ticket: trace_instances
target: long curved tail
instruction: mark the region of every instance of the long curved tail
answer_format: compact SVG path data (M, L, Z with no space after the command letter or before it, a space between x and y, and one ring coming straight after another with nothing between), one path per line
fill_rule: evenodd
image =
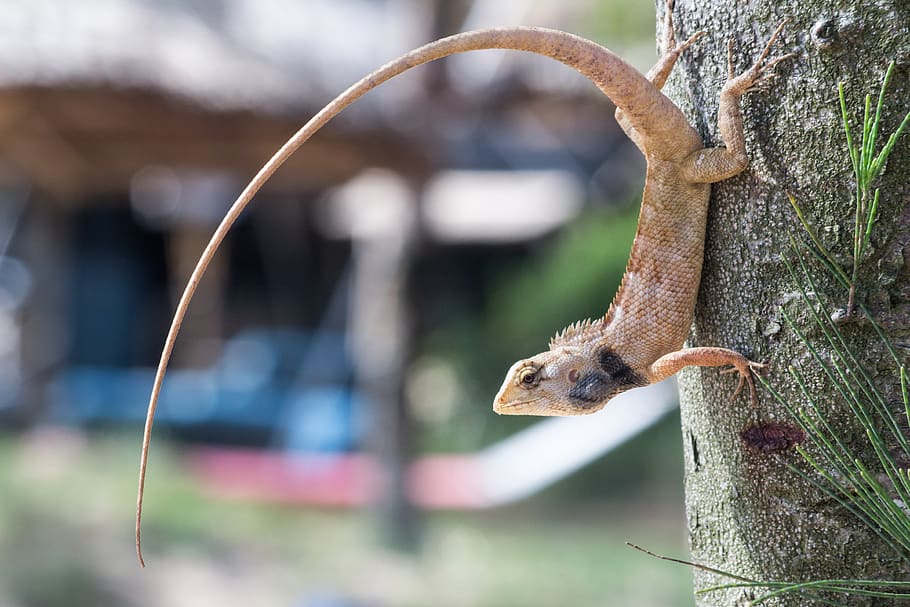
M178 303L159 361L149 402L144 431L139 473L136 518L136 548L140 566L145 566L141 548L141 522L144 490L151 433L164 375L188 306L204 273L219 246L234 223L253 197L272 175L296 150L333 117L370 90L393 77L419 65L454 54L475 50L506 49L531 52L549 57L572 67L592 81L620 108L645 141L650 137L660 137L680 127L667 117L678 113L680 123L688 126L680 111L636 70L606 48L586 39L560 31L537 28L516 27L489 29L463 33L436 41L414 50L388 63L357 82L329 103L288 140L260 170L235 201L217 228L203 252ZM661 124L655 124L648 117L663 116Z

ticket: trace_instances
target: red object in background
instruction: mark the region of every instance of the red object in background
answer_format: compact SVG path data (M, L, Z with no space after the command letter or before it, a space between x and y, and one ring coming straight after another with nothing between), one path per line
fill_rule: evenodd
M224 497L283 503L301 503L330 506L359 506L369 503L376 494L376 469L371 457L355 454L298 456L266 451L216 448L202 448L191 453L191 464L206 489Z
M371 503L378 494L377 466L371 456L359 454L319 455L289 455L279 452L217 448L202 448L191 453L191 466L205 489L222 497L279 503L348 507L359 507ZM470 509L489 507L476 480L477 472L472 456L457 455L445 456L423 457L413 464L409 472L410 495L415 504L426 509Z

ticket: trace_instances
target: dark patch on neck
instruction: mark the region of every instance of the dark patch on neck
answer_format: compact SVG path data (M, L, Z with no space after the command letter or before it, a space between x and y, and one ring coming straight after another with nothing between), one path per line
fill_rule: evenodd
M569 397L586 405L591 405L605 402L618 394L631 388L646 385L646 381L624 362L622 358L609 348L605 347L597 352L597 363L601 370L591 370L581 376L568 393Z
M611 396L615 389L615 384L606 373L598 371L592 371L581 376L568 393L569 397L582 402L590 404L602 402Z
M608 347L604 347L597 353L598 363L600 367L613 381L618 386L625 388L645 385L647 382L628 365L621 357Z

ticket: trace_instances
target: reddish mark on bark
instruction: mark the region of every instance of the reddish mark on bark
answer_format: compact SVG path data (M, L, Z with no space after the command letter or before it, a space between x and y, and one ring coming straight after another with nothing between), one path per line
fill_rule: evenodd
M748 448L763 453L775 453L783 451L801 443L805 440L805 434L799 427L773 422L751 425L740 432L740 437Z

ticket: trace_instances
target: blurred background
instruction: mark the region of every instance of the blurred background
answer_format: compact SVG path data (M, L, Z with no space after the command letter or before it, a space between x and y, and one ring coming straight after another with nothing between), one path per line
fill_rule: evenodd
M422 67L370 93L307 143L269 183L223 244L189 310L165 384L152 447L144 529L147 570L139 570L133 552L133 514L141 429L154 371L173 308L198 256L224 212L256 170L304 121L349 84L398 54L436 38L467 29L522 24L564 29L604 43L645 71L654 60L654 8L633 0L84 0L5 0L0 15L0 607L96 605L285 605L299 607L414 606L691 605L690 572L625 548L626 540L678 556L685 554L681 448L673 385L631 393L596 416L564 420L499 417L490 411L493 396L511 362L545 349L549 336L574 320L603 314L619 282L634 231L645 163L612 119L612 106L586 80L551 60L505 51L475 53Z

